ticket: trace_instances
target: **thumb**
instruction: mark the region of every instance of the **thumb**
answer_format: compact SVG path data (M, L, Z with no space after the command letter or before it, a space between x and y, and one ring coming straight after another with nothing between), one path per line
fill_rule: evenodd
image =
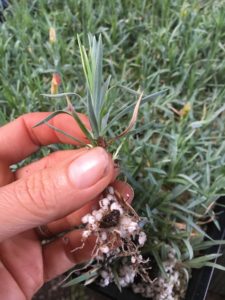
M16 234L60 218L76 210L98 195L105 189L112 179L113 175L113 161L104 149L97 147L89 151L75 159L71 156L71 160L62 163L56 166L35 172L31 176L22 178L4 187L0 188L0 241Z

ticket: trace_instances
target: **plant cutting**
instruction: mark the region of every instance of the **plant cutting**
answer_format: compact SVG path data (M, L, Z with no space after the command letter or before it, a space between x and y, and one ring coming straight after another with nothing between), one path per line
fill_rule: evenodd
M110 85L110 77L103 79L103 51L102 40L89 35L89 51L82 45L78 36L78 41L86 86L86 93L83 97L71 92L55 93L57 88L52 87L52 94L44 94L44 96L55 98L65 97L67 101L67 108L53 113L35 126L46 124L55 130L80 143L80 147L91 147L100 146L105 148L112 155L116 165L120 165L122 178L129 179L131 183L138 191L134 198L134 209L123 195L118 192L120 181L109 187L100 195L99 208L84 216L80 228L83 229L82 240L83 246L90 235L96 235L96 243L90 261L80 266L76 266L66 279L64 286L68 286L82 282L87 285L93 282L105 287L112 283L116 284L119 290L128 287L145 297L158 300L177 300L184 299L192 268L200 268L204 266L210 266L225 269L212 261L221 254L202 255L202 250L217 244L224 244L224 241L214 240L207 234L207 227L210 222L219 227L214 209L218 195L221 193L220 187L225 181L222 176L217 177L216 172L218 168L214 168L212 176L210 167L213 160L207 159L207 165L197 151L193 157L189 158L190 148L196 149L202 145L197 143L199 132L199 128L206 127L214 121L217 115L223 112L224 108L217 111L214 115L202 116L202 119L188 124L188 117L191 110L191 103L186 103L178 109L170 105L164 106L153 102L165 95L165 90L148 95L121 85L115 87ZM89 141L88 145L48 123L50 119L61 113L72 115ZM133 174L129 174L124 165L133 165L125 156L131 144L138 143L143 139L147 144L140 146L145 161L140 160L137 168ZM119 88L136 97L137 101L128 103L114 110L114 100L109 96L113 88ZM145 119L146 114L141 112L141 105L151 103L158 119L158 126L156 118L153 130L150 123L139 122L138 115ZM80 102L84 103L92 130L86 128L70 98L74 96L78 97ZM176 118L177 126L173 130L173 135L169 135L167 131L168 116ZM201 186L211 178L218 181L216 186L212 181L211 194L207 194ZM120 123L131 111L132 115L126 128L121 128ZM189 175L189 167L194 165L196 169L193 174ZM53 79L53 84L57 85L57 75ZM149 149L153 151L150 158L146 154L150 154ZM189 165L185 165L187 156ZM139 125L134 129L135 122ZM161 158L154 161L154 157ZM166 118L162 112L167 113Z

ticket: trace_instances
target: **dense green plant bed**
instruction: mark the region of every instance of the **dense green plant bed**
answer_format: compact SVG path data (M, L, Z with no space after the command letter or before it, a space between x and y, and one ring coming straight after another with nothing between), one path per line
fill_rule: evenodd
M121 177L132 185L135 191L133 206L142 220L147 238L141 251L142 255L149 254L156 269L158 284L158 299L171 299L159 289L164 285L177 289L175 282L182 282L183 291L177 299L182 299L192 268L199 268L205 265L212 266L211 262L217 255L199 257L199 251L219 242L207 239L206 229L209 221L218 227L217 216L214 212L215 201L224 193L225 180L224 173L225 160L224 125L224 67L225 23L223 1L206 1L202 4L190 3L183 1L150 1L113 1L106 5L99 1L21 1L13 4L5 13L5 22L1 24L0 41L0 120L2 124L24 113L31 111L52 111L65 109L66 104L63 98L49 98L40 95L50 93L53 73L60 74L62 82L57 88L59 93L76 92L84 101L77 97L69 97L77 111L86 112L86 87L95 94L93 87L97 83L93 79L93 72L84 76L83 71L87 66L85 59L85 48L78 47L77 32L88 49L88 32L101 34L104 45L103 76L106 80L111 73L111 80L104 107L96 105L94 112L97 122L92 119L93 135L92 145L97 145L99 136L106 134L101 122L107 111L110 111L107 135L109 140L119 135L128 125L133 109L126 112L131 114L119 114L128 107L133 108L138 98L142 101L135 130L129 127L129 135L121 140L113 140L110 150L113 154L119 149ZM134 291L147 295L146 289L138 283L132 284ZM117 284L123 288L122 273L115 270L117 274ZM175 277L172 284L166 275L170 271ZM47 155L51 149L45 148L37 156ZM159 91L166 91L156 97L148 97ZM50 27L53 36L49 39ZM98 58L93 54L91 61ZM83 67L80 61L83 54Z

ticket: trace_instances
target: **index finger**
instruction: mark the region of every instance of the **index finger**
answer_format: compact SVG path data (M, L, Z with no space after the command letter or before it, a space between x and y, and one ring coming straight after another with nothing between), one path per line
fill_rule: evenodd
M36 113L32 113L26 114L0 128L0 159L9 164L12 164L20 161L38 150L40 146L56 143L65 143L77 145L79 143L50 128L45 123L33 129L33 126L51 114L47 112L38 112ZM64 131L68 134L82 141L85 143L89 142L73 117L67 114L59 114L48 121L48 123ZM80 117L86 127L90 128L89 121L85 115L79 114Z

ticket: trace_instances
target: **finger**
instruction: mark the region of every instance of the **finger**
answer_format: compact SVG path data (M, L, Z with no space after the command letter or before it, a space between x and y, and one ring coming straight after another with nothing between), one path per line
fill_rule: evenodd
M65 236L45 245L41 248L34 232L32 230L18 235L12 239L9 239L0 244L0 252L2 260L7 269L11 273L1 272L1 264L0 267L0 275L4 276L4 280L1 277L1 281L10 280L10 274L13 274L11 281L18 284L19 289L17 292L17 286L13 284L9 285L9 282L5 282L7 290L3 293L5 287L0 285L1 286L0 295L5 295L7 296L0 299L31 299L33 295L41 286L44 282L49 280L66 271L75 265L91 258L95 243L95 237L89 237L83 246L83 248L73 252L73 250L82 246L82 230L78 230L70 233ZM27 249L33 254L28 256L24 248L25 243ZM23 291L24 297L15 297L20 294L19 291ZM8 289L10 287L14 288L11 294ZM12 298L9 298L9 294L13 296Z
M53 237L58 234L72 229L79 226L81 224L81 220L83 216L91 212L96 209L98 209L98 199L95 198L89 202L79 209L68 215L62 218L44 225L38 227L36 231L38 235L41 239L46 239Z
M99 200L95 199L90 202L77 211L76 211L61 219L52 222L46 225L44 225L38 228L37 232L40 238L49 238L55 235L64 231L70 230L74 227L80 225L82 217L93 210L98 208L98 201ZM35 172L46 168L51 167L63 160L70 159L73 154L75 159L89 150L87 149L78 149L76 150L69 150L59 151L52 153L45 157L26 166L19 169L15 173L15 179L19 179L23 177L29 176ZM122 181L119 187L119 182L112 185L117 186L119 191L125 199L127 196L124 190L124 185L127 186L129 185L127 184ZM133 198L133 189L129 186L128 189L128 193L129 197L128 201L131 202ZM114 167L115 176L119 175L118 174L118 166Z
M125 201L127 201L130 205L133 200L134 196L134 191L132 187L127 183L122 181L115 181L112 185L115 190L119 192L119 193Z
M13 277L0 260L0 279L1 277L0 284L0 299L9 299L7 300L14 299L24 299L24 295L19 286L16 282ZM8 295L11 294L11 297Z
M37 123L48 116L51 113L31 113L22 116L14 121L0 128L0 167L1 172L0 177L0 187L10 183L14 180L14 173L11 172L9 166L14 163L18 162L27 156L38 150L41 145L45 145L53 143L65 143L76 144L74 141L55 131L44 124L36 128L31 128ZM83 141L86 142L87 140L77 124L73 117L65 114L61 114L56 116L49 121L50 124ZM88 129L90 127L88 120L85 116L80 114L81 119Z
M15 290L8 290L8 294L6 298L0 298L3 299L31 299L34 293L42 286L43 282L43 276L42 253L42 249L34 231L30 230L16 236L11 239L8 239L1 243L0 244L0 256L5 267L12 276L12 281L18 284L19 289L24 296L16 298L19 292L15 287Z
M45 124L40 125L39 127L33 128L33 126L48 116L50 113L41 112L39 113L31 113L24 115L20 117L14 121L0 128L0 161L3 161L9 165L20 161L38 150L40 146L55 143L60 143L79 144L62 134L57 132L49 127ZM65 114L59 114L49 121L50 124L81 140L85 143L87 142L87 139L76 122L72 116ZM80 114L80 117L85 125L90 128L88 120L85 116Z
M63 218L42 226L40 229L39 236L42 238L49 238L55 235L64 231L70 230L76 226L78 226L81 224L81 220L83 216L93 211L94 210L99 208L99 204L98 203L99 199L93 199L93 200L89 202L81 208L78 210L70 214ZM120 181L117 181L112 184L111 184L119 193L129 204L131 203L134 197L134 192L131 186L128 184L124 182Z
M63 237L43 246L43 250L42 251L43 255L44 275L44 280L48 281L72 268L74 265L82 263L89 260L93 257L94 247L95 247L96 237L92 236L86 239L84 243L82 241L82 230L76 230L67 234Z
M19 169L15 172L15 178L16 180L22 178L32 175L35 172L40 171L47 168L55 166L57 164L62 162L62 161L66 162L66 160L70 160L73 155L74 160L83 154L85 154L88 150L89 149L81 148L83 149L71 150L67 150L59 151L52 153L45 157L37 161L35 161L30 164L23 167Z
M8 163L5 162L0 160L0 187L9 183L13 181L14 179L14 174L10 171Z
M113 176L113 161L103 148L97 147L80 156L76 159L73 158L54 167L35 172L30 176L20 179L6 186L0 188L0 226L1 230L0 235L0 240L11 236L15 234L47 223L60 218L78 209L101 193L108 185L111 181Z

